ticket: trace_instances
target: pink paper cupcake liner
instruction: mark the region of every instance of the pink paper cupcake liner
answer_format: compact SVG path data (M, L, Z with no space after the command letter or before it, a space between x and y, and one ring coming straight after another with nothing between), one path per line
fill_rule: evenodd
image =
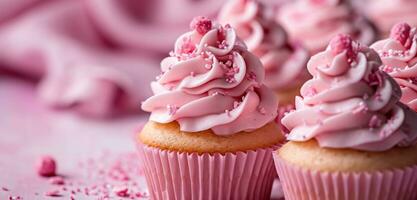
M219 154L221 153L208 153L200 154L163 150L140 144L138 146L140 157L143 162L143 168L147 182L151 199L269 199L274 178L276 175L273 162L272 153L279 146L242 152Z
M417 199L417 165L398 169L369 172L354 172L350 173L340 172L321 172L303 169L299 167L290 164L283 160L274 152L275 166L281 181L286 200L413 200Z

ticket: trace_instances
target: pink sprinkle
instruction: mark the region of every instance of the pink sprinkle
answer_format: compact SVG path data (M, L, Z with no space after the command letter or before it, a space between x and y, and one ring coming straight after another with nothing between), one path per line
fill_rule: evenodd
M225 113L228 114L226 115L230 117L231 115L230 116L230 111L229 110L225 110Z
M2 187L1 189L6 192L10 190L9 189L5 187Z
M368 127L374 128L378 127L382 125L382 121L377 115L373 115L370 120L368 125L370 126Z
M353 45L353 41L351 37L351 36L344 34L339 34L333 38L330 42L330 48L333 55L336 55L346 51L346 55L348 60L353 61L356 59L356 53L354 50Z
M40 176L47 177L55 176L56 174L56 163L54 158L50 156L45 156L41 157L38 163L37 168L38 173Z
M52 190L47 192L46 191L45 196L54 197L58 197L62 196L59 191L60 190Z
M167 105L167 107L169 115L174 115L178 109L178 107L174 105Z
M199 34L203 35L212 29L212 21L206 17L198 16L199 17L195 17L190 24L190 28L197 31Z
M398 41L399 42L407 48L408 48L411 46L410 35L411 28L409 24L405 23L399 23L395 25L394 25L390 33L390 38L392 38Z
M252 71L248 73L246 78L250 81L256 80L257 77L256 74Z
M259 106L258 109L259 112L263 115L267 114L266 113L266 111L264 107Z
M55 176L57 177L53 177L49 179L50 183L56 185L64 185L65 183L64 178L60 176Z
M317 90L314 88L309 88L304 96L307 97L311 97L317 94Z
M234 103L233 107L236 108L240 105L240 102L236 101L234 101Z
M117 196L122 197L127 197L129 196L128 192L128 188L125 186L115 186L117 187L113 188L113 191Z
M189 54L191 53L196 49L195 44L194 45L190 38L186 37L183 40L183 42L179 50L181 54Z

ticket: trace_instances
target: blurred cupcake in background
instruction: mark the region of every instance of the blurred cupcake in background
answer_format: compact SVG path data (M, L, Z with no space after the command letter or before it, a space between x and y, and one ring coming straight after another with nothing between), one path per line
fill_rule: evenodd
M138 141L140 157L144 164L144 171L152 199L269 199L274 178L276 174L273 164L272 153L283 139L277 124L273 122L277 115L277 99L273 92L263 84L265 74L261 63L258 58L248 51L245 45L237 36L233 28L216 24L204 17L196 17L191 24L192 30L180 36L176 41L174 50L161 63L162 74L151 85L154 95L142 103L142 109L151 113L149 121L139 135Z
M280 8L277 15L277 19L287 31L292 41L301 41L310 51L313 55L318 52L324 50L331 38L341 33L349 34L356 40L363 44L368 45L375 41L377 35L374 26L365 18L356 12L349 1L345 0L297 0L288 3Z
M347 35L337 35L330 43L329 47L324 51L312 57L308 64L308 69L314 78L306 82L301 89L301 97L297 97L295 111L288 113L282 120L282 124L288 128L289 132L287 138L289 142L282 146L274 155L275 163L283 188L285 199L318 199L323 200L346 199L352 200L411 199L417 198L417 134L417 114L400 102L401 90L394 80L378 68L383 65L377 53L368 47L362 46L355 42Z
M413 26L417 26L417 1L413 0L369 0L362 5L366 5L366 9L364 13L366 13L368 17L372 20L379 30L382 36L388 37L391 27L400 22L405 22Z
M262 4L255 1L245 0L231 0L224 5L219 14L219 21L224 24L230 24L236 31L239 37L243 39L249 50L254 54L259 57L266 71L265 84L274 90L278 96L279 103L283 106L290 104L294 104L294 97L299 94L299 89L304 81L310 77L306 69L306 64L309 57L308 51L300 45L292 44L288 41L287 34L283 28L273 19L273 11Z
M396 82L400 85L402 92L401 102L407 105L414 110L417 111L417 36L415 27L412 28L408 23L397 23L391 30L389 38L375 42L371 47L377 51L382 60L383 64L382 69L395 79Z

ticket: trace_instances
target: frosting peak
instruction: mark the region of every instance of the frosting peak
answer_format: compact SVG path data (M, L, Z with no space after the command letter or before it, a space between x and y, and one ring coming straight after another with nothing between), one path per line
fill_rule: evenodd
M348 35L342 34L338 34L337 36L333 38L330 42L330 48L331 52L333 55L334 56L343 52L346 51L346 55L347 59L355 60L357 55L357 53L354 49L353 42L352 38Z
M200 16L199 17L195 17L190 24L191 29L192 29L196 30L199 34L203 35L209 31L212 27L212 23L210 19Z
M401 96L401 91L393 79L378 69L382 64L378 54L370 48L360 45L347 35L340 35L335 37L325 51L313 56L310 60L307 67L313 78L305 83L301 89L301 97L296 97L296 110L283 116L282 123L289 131L288 139L295 141L305 141L315 138L321 147L338 148L348 148L371 151L383 151L396 146L406 146L415 144L417 137L417 125L413 121L417 120L417 114L398 101ZM355 54L356 60L350 61L348 54L349 50Z
M242 131L251 131L261 127L275 118L277 114L276 99L272 91L263 85L264 71L260 62L254 55L249 52L230 26L222 26L202 17L194 18L191 24L192 30L184 34L177 39L174 50L169 57L162 60L161 65L162 74L151 85L154 95L142 103L142 109L151 113L150 120L161 123L178 122L182 131L195 132L211 129L216 135L230 135Z
M305 67L309 56L307 50L300 45L289 43L287 35L285 31L273 18L272 11L258 2L251 0L229 0L222 8L219 14L218 18L221 23L230 24L236 31L239 37L243 39L252 53L259 57L266 71L265 84L275 90L282 90L291 89L298 86L303 82L309 78L306 72Z
M407 23L398 23L392 28L390 34L390 38L394 39L401 43L404 47L409 48L411 44L410 36L411 28Z
M379 53L383 63L382 69L395 79L395 80L400 86L403 94L400 101L406 104L413 109L417 111L417 38L416 29L405 23L398 23L391 30L390 37L376 42L370 47L373 48Z

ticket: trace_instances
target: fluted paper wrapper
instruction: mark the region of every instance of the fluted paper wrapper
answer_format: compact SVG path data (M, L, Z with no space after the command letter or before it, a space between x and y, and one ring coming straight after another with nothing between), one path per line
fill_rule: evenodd
M221 153L188 153L173 151L163 150L140 144L138 146L140 157L143 162L143 168L146 178L151 199L211 199L215 200L220 199L269 199L274 178L276 174L271 153L279 147L266 148L250 151L220 154Z
M398 169L369 172L321 172L304 169L293 165L283 160L275 153L273 154L275 165L283 188L284 194L286 200L413 200L417 199L417 165L409 167Z

